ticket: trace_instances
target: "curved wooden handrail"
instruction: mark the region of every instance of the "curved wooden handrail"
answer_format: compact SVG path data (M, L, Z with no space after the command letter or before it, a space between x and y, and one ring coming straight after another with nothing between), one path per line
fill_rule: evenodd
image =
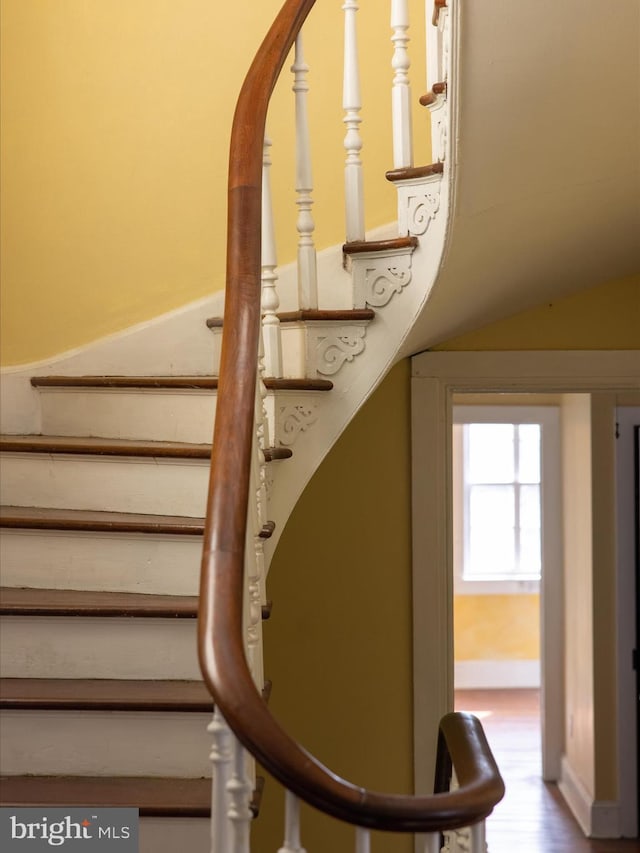
M199 656L204 679L224 717L240 741L271 774L302 799L334 817L365 827L401 831L435 831L471 825L487 816L503 794L503 784L478 720L468 715L450 714L442 721L440 734L455 768L460 787L457 791L417 797L375 793L340 778L298 745L273 719L253 682L245 657L242 628L244 555L253 434L260 314L260 257L262 149L268 100L288 53L315 0L287 0L255 57L240 93L232 131L229 175L227 277L225 320L200 589Z

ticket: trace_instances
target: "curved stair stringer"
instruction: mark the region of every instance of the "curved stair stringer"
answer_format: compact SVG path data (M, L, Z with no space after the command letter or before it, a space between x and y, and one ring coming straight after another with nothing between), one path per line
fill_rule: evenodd
M591 287L640 273L640 61L637 47L640 34L640 7L635 3L619 4L605 18L596 0L515 4L505 0L484 4L455 0L449 11L455 33L463 33L463 46L456 54L447 94L455 111L456 138L448 154L449 167L455 172L445 258L427 302L408 336L403 352L409 355L523 311Z
M275 530L265 546L265 572L287 521L304 488L346 427L396 363L414 352L411 332L429 310L429 297L437 282L448 251L455 197L456 177L454 149L457 139L457 97L456 82L460 40L460 2L454 2L440 9L440 26L443 31L443 63L448 81L445 96L437 99L433 105L438 112L437 121L432 120L432 150L438 158L437 170L429 169L403 170L406 174L387 173L398 189L398 234L415 238L416 246L410 257L410 279L405 286L398 286L384 305L374 308L376 315L366 329L364 351L332 377L334 389L316 401L311 425L302 424L292 447L294 455L270 474L268 497L269 516L275 523ZM376 261L365 261L366 252L351 255L346 243L346 264L355 278ZM377 262L380 269L394 266L394 250L389 250ZM358 285L354 282L354 305L359 308ZM370 308L372 303L365 299L364 303Z

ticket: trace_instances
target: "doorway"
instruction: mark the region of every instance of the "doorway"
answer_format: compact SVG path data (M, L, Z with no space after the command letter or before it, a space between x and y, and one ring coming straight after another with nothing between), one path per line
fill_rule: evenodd
M511 694L516 707L522 699L537 705L538 735L538 760L544 780L556 781L560 774L560 755L557 748L562 736L562 656L557 653L562 647L562 625L557 616L557 602L562 596L562 569L560 411L562 400L558 395L454 394L452 400L452 440L453 612L454 688L458 702L461 691L481 691L484 704L493 694L500 705L506 698L495 691L529 691ZM556 618L544 617L555 608Z
M566 634L573 639L568 647L542 648L543 665L547 653L568 661L568 682L557 685L558 695L566 697L566 706L554 715L545 710L546 720L560 720L555 733L546 728L543 740L560 765L558 777L563 795L586 834L602 837L618 837L620 826L614 771L598 780L600 799L595 799L595 751L622 741L615 721L616 693L616 643L612 625L617 617L615 602L615 545L611 530L611 500L615 485L615 406L622 395L637 397L640 357L637 352L432 352L414 356L412 369L414 612L414 696L416 791L430 791L433 736L440 716L453 707L454 686L453 631L453 525L451 507L452 408L454 393L519 393L566 394L572 402L567 420L573 432L562 437L571 449L568 467L574 478L573 489L579 499L571 510L575 540L585 542L584 529L589 533L589 547L564 557L561 573L569 585L568 604L555 597L544 610L542 636L548 638L547 620L571 619Z

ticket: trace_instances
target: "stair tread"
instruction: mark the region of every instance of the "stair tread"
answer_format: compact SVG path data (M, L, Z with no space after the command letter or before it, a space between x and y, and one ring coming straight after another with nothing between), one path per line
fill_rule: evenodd
M11 528L107 532L129 532L201 535L204 530L204 519L181 516L168 516L100 511L30 507L0 506L0 528Z
M218 385L218 377L210 375L156 376L104 376L94 375L72 376L51 375L31 377L31 385L38 388L55 387L81 388L177 389L198 390L215 390Z
M54 709L61 710L95 710L208 712L212 709L213 701L204 683L200 681L158 680L4 678L0 680L0 708L34 710Z
M0 804L14 806L60 806L139 807L141 816L161 816L208 817L210 813L211 797L211 779L205 778L115 777L57 776L2 776L0 780Z
M218 386L218 376L34 376L30 383L37 388L131 388L195 390L216 390ZM334 384L328 379L307 379L303 377L298 379L265 379L265 384L269 390L278 391L298 390L303 391L330 391ZM373 316L374 312L364 311L355 312L331 311L311 312L319 314L367 314L360 319L370 319L369 313ZM5 440L37 438L46 438L46 436L3 436ZM176 444L176 442L133 442L137 444ZM93 441L105 443L115 443L116 439L108 440L97 438ZM218 318L207 320L208 324L215 324ZM293 312L305 314L310 312Z
M211 817L211 778L51 776L1 776L0 781L0 805L18 807L41 806L81 807L85 806L106 807L128 807L139 808L140 816ZM254 817L258 815L264 786L264 777L257 777L250 808Z
M59 454L76 454L184 458L208 459L211 454L211 444L194 444L182 442L148 441L129 439L111 439L91 437L52 436L44 435L2 435L0 439L0 450L4 451Z
M442 174L445 165L441 162L425 165L427 166L409 167L401 168L387 171L385 175L386 179L392 182L404 180L428 177L435 175Z
M364 254L372 252L389 251L416 247L418 243L417 238L410 236L404 236L386 240L376 241L361 240L348 242L343 245L343 252L347 255Z
M135 593L58 589L10 587L1 587L0 592L0 614L19 616L31 615L38 616L77 616L183 618L193 618L197 617L198 596L159 595Z

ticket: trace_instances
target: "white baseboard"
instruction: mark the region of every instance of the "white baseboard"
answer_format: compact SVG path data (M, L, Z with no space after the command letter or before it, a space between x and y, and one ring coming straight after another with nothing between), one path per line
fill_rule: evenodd
M455 662L455 688L460 689L540 688L540 660L473 660Z
M615 801L598 801L593 799L573 769L566 755L563 755L561 765L561 774L558 786L566 802L587 838L620 838L620 812L619 803Z

